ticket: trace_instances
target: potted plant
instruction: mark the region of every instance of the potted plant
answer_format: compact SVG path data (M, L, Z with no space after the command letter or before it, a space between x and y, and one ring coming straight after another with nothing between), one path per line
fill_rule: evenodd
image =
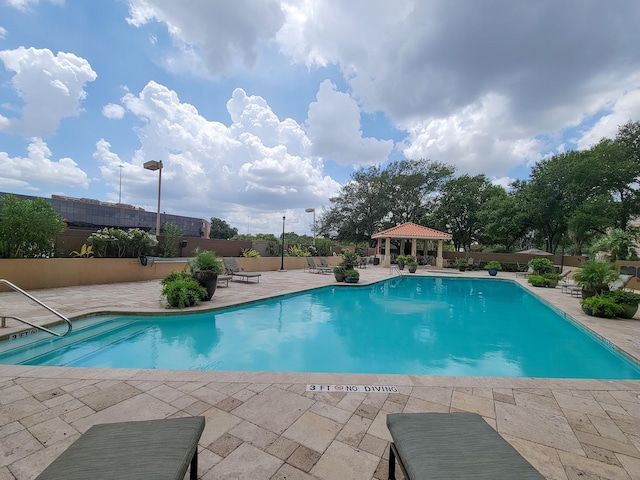
M407 257L404 255L398 255L396 258L396 260L398 267L399 270L403 270L405 265L407 261Z
M465 271L466 270L468 266L468 262L466 259L462 258L457 258L455 261L454 265L461 271Z
M618 315L623 318L629 319L633 318L637 311L640 303L640 294L623 290L617 290L613 291L604 291L601 296L612 300L623 308L623 312Z
M213 251L196 249L194 251L194 256L187 260L191 273L192 277L200 283L208 292L208 296L203 300L210 300L214 294L217 286L218 277L224 270L222 263Z
M341 255L343 259L341 263L345 268L346 270L355 269L358 263L358 257L356 253L349 251L343 251Z
M577 270L573 277L577 284L582 287L582 297L587 298L594 295L599 294L609 289L608 284L617 278L617 273L613 264L608 262L592 261L588 261L583 264L581 268Z
M615 302L613 299L598 295L593 295L581 301L582 310L587 314L593 316L605 318L612 318L623 314L623 307Z
M208 293L204 287L188 273L184 272L174 272L168 274L161 282L162 288L161 295L166 297L169 306L179 308L183 308L198 305L201 301L207 297Z
M359 280L359 272L355 269L347 269L346 271L345 269L345 274L344 281L347 283L357 283Z
M547 286L547 283L545 279L542 275L536 275L532 274L528 276L528 283L535 287L543 287Z
M412 256L408 256L405 265L407 266L408 270L411 274L416 272L418 267L418 263L416 259Z
M554 265L552 261L546 258L535 258L528 261L528 266L531 267L536 275L542 275L552 272Z
M333 268L333 270L334 276L337 282L343 282L345 279L345 274L346 270L344 266L342 265L338 265Z
M546 282L546 286L551 287L549 288L554 288L557 286L561 276L560 274L559 274L551 272L543 274L543 276Z
M493 260L489 262L484 266L484 269L488 271L489 275L494 276L496 276L498 271L499 271L503 268L502 267L501 263L495 260Z

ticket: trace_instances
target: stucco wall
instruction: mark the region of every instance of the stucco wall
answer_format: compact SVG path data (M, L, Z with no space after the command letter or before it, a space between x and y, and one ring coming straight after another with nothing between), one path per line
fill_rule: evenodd
M26 290L84 285L103 284L161 279L173 270L179 271L185 268L186 260L171 262L149 260L147 266L142 266L138 260L133 258L118 259L112 258L56 258L52 259L0 259L0 278L5 279ZM238 267L246 271L275 271L281 268L281 257L247 258L238 257L236 261ZM307 264L306 259L301 257L284 257L284 265L286 270L303 269ZM340 257L327 257L327 262L332 265L337 265L341 259ZM0 284L0 291L10 291L8 287Z

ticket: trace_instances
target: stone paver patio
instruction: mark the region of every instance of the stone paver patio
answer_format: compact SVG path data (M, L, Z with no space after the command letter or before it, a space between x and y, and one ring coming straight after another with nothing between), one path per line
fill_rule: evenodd
M211 371L179 371L127 369L95 369L1 365L0 370L0 479L32 479L93 424L195 415L206 416L206 427L200 441L199 472L202 479L386 479L389 437L385 421L387 413L430 411L441 412L476 411L548 479L640 479L640 381L581 380L395 375L370 375ZM158 281L39 290L30 293L65 315L78 316L93 312L139 311L170 313L160 303ZM218 288L212 301L198 308L220 307L334 283L333 276L296 271L264 273L260 283L230 282L229 286ZM542 298L634 358L640 359L640 321L602 320L582 314L578 300L555 289L533 289ZM0 313L17 315L42 324L52 321L52 315L15 293L0 293ZM306 393L309 384L395 384L400 393ZM380 267L361 269L361 283L388 278L391 270ZM483 275L487 272L467 272L419 270L418 275ZM8 328L0 330L0 337L24 329L8 320ZM513 274L501 273L500 277L527 284Z

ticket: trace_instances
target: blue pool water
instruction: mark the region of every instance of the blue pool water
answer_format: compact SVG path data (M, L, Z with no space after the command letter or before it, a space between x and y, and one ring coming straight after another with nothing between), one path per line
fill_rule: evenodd
M108 321L84 328L79 324L68 338L52 338L0 355L0 363L86 367L314 372L330 372L437 375L620 379L640 379L640 367L580 328L513 282L494 280L418 277L402 277L363 287L328 287L216 312L168 317L108 317Z

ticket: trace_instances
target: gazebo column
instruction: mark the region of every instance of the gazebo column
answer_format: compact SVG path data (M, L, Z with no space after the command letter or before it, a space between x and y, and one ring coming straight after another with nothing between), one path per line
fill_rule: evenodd
M417 240L416 238L412 238L411 240L412 244L411 249L411 255L415 258L417 258Z
M389 267L391 263L390 261L391 257L390 250L390 237L386 237L385 240L385 252L383 264L384 267Z
M436 267L441 268L443 268L443 241L444 240L440 239L438 241L437 250Z

